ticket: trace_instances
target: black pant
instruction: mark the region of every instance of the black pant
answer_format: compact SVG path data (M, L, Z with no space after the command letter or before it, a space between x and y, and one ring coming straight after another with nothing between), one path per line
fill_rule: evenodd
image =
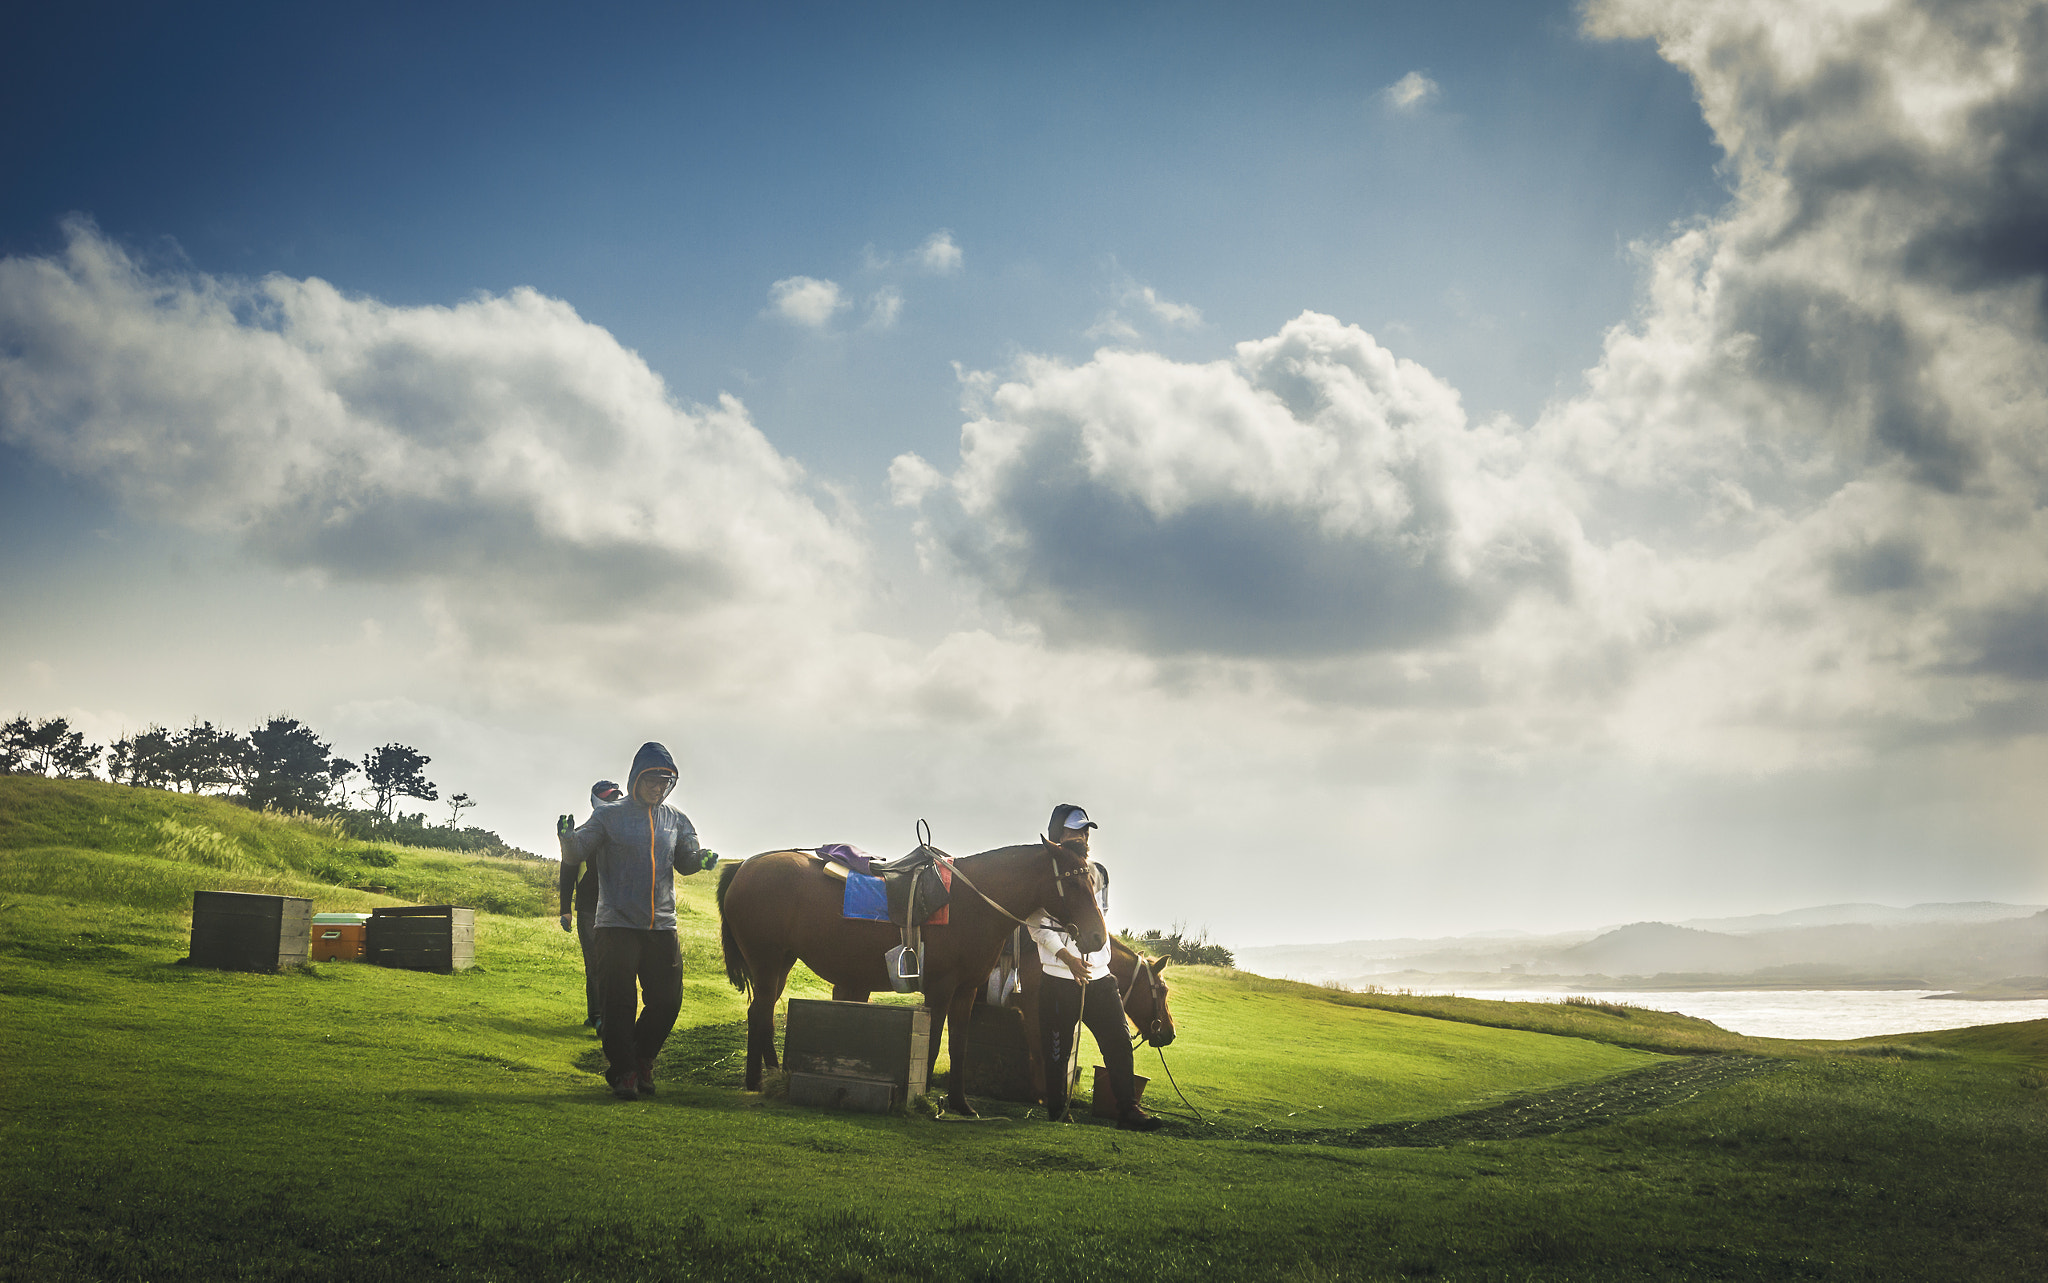
M675 1024L681 1006L682 958L676 932L625 928L595 928L592 952L598 979L603 1022L601 1042L613 1080L654 1059ZM635 1018L635 1010L644 995L644 1005Z
M1070 979L1047 975L1042 976L1038 997L1042 1065L1045 1070L1048 1113L1056 1120L1066 1115L1068 1068L1078 1049L1073 1045L1077 1015L1096 1040L1120 1111L1134 1104L1133 1061L1120 993L1113 975L1103 974L1083 986Z
M594 955L594 910L587 916L580 914L576 917L576 932L583 960L585 975L586 1023L602 1015L599 994L599 977Z

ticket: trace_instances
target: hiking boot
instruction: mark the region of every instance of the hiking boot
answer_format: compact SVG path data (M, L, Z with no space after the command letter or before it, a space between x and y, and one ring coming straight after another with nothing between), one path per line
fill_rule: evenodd
M1131 1106L1119 1110L1117 1129L1144 1132L1157 1131L1162 1125L1162 1120L1146 1113L1139 1107Z
M639 1070L637 1074L637 1093L641 1096L654 1096L657 1091L654 1081L654 1063L651 1059L641 1061Z
M611 1093L617 1098L624 1100L638 1100L637 1084L639 1075L635 1072L627 1072L610 1078Z

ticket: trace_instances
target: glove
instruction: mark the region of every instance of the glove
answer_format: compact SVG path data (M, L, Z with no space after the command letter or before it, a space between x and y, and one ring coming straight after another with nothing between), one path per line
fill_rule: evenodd
M575 828L573 816L569 815L559 815L557 822L557 829L558 837L565 836Z
M714 869L718 864L721 858L716 851L706 850L701 853L701 870L708 871Z
M571 920L571 915L567 913L562 913L559 919L561 928L565 933L572 931Z

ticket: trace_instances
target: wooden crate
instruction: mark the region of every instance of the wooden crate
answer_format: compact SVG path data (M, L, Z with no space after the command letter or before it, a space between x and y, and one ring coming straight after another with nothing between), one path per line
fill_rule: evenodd
M977 1002L970 1020L968 1054L965 1069L965 1090L968 1095L1028 1104L1042 1103L1031 1068L1031 1048L1026 1037L1036 1039L1035 1029L1027 1034L1023 1012L1018 1008ZM1080 1071L1078 1055L1069 1059L1069 1092L1077 1084Z
M970 1017L968 1055L964 1066L956 1064L953 1071L962 1073L964 1090L969 1095L1013 1102L1036 1103L1039 1097L1034 1084L1022 1013L1016 1008L977 1002Z
M312 901L306 898L203 890L195 892L189 963L219 969L271 973L304 964L308 957Z
M791 1074L792 1100L801 1103L830 1103L797 1100L798 1076L888 1085L890 1098L879 1113L926 1091L930 1036L930 1014L924 1007L793 999L788 1004L783 1067ZM874 1092L849 1088L841 1104L849 1108L873 1107Z
M474 963L474 910L456 905L386 907L373 910L365 928L364 960L372 964L403 969L447 973L468 968Z

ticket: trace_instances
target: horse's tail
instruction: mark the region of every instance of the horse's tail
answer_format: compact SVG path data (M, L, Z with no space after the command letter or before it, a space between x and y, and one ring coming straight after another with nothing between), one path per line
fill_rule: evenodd
M743 995L750 989L751 977L742 954L738 947L731 924L724 914L724 904L727 891L741 865L733 864L721 870L716 889L716 903L721 915L721 928L722 946L728 979Z

